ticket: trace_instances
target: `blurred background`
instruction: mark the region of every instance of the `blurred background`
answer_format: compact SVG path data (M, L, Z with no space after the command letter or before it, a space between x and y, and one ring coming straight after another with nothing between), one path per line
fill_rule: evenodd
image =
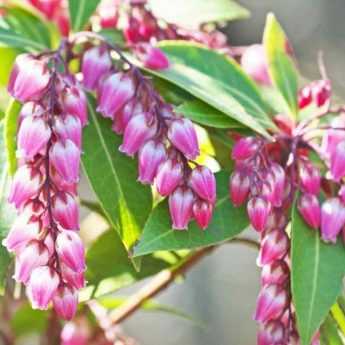
M235 244L229 244L216 251L189 272L183 284L174 284L158 297L158 301L175 307L191 315L195 320L204 323L203 329L187 321L159 313L138 312L123 324L126 333L139 340L141 345L247 345L256 345L256 325L252 318L256 298L259 288L259 270L255 267L256 250ZM261 41L266 15L270 11L274 12L287 33L294 47L301 73L310 79L319 78L317 62L318 51L323 50L326 67L337 94L342 97L345 87L345 41L344 36L345 0L290 0L289 2L280 0L240 0L239 2L250 10L252 14L250 19L231 23L226 29L231 45L247 45ZM121 290L121 294L133 292L133 289L126 291Z

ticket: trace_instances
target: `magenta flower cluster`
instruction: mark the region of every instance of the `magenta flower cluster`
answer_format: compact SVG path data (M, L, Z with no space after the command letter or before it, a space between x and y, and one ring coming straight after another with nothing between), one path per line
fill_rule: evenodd
M129 70L121 71L114 68L108 47L102 45L91 48L85 52L82 65L82 73L84 77L84 85L88 90L96 92L98 100L97 111L101 113L103 117L111 119L113 123L112 128L114 132L123 136L123 143L118 150L131 157L137 154L138 158L139 181L144 184L154 184L159 194L164 197L169 197L169 207L174 229L187 229L189 221L194 218L201 229L206 229L211 219L216 197L216 184L214 175L207 167L201 166L194 162L199 154L199 148L196 131L191 121L174 113L172 107L164 102L160 96L155 92L150 81L143 76L136 68L130 65Z
M64 319L71 319L76 312L78 300L78 290L84 286L84 273L85 269L84 246L78 233L79 227L79 207L76 200L79 177L79 165L81 150L81 131L87 120L87 108L85 95L71 75L58 72L60 57L56 52L56 55L36 57L28 54L18 56L11 74L8 90L11 95L23 104L20 114L17 141L18 168L14 176L8 200L17 208L18 216L3 244L16 255L14 279L26 286L27 295L33 307L44 310L52 303L57 313Z

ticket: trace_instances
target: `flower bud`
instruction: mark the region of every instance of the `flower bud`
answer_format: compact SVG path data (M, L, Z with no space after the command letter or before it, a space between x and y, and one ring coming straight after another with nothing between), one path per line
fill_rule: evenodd
M312 101L312 91L310 85L307 85L300 90L299 89L298 96L298 100L299 108L302 109L310 105Z
M203 199L210 202L210 203L214 203L216 199L216 180L214 175L210 169L205 166L199 166L192 170L189 179L189 185L198 196Z
M147 141L152 138L156 134L157 130L157 126L156 122L150 124L146 117L144 112L133 117L129 122L125 130L122 144L118 149L129 156L133 156L141 147Z
M259 44L255 44L248 47L244 52L241 58L241 63L242 67L246 73L254 79L257 83L264 85L271 85L271 81L270 79L265 51L263 45Z
M172 144L180 151L189 159L192 160L196 158L199 154L199 149L197 137L195 129L192 122L188 119L183 118L179 118L172 121L169 128L168 133L168 137Z
M58 134L61 141L65 141L69 139L80 149L81 149L82 133L81 123L79 117L71 115L68 115L63 119L60 117L57 118L55 122L55 132Z
M331 242L336 243L337 236L340 232L345 223L345 207L338 198L332 198L327 200L322 204L321 211L321 231L322 239L327 242Z
M58 235L56 241L56 250L59 256L59 258L62 262L76 273L80 273L85 271L85 256L84 247L82 242L79 236L76 232L66 230L62 230Z
M306 163L302 163L299 169L299 174L301 185L303 189L305 192L313 194L318 195L320 191L320 186L321 182L320 172L318 168L314 166L309 162L304 162Z
M70 268L62 262L60 266L61 270L61 274L63 278L63 279L67 284L76 289L80 289L85 287L85 279L84 272L77 273Z
M87 99L85 94L79 86L72 85L68 87L63 91L62 100L63 104L65 113L73 115L79 118L82 126L85 126L88 122L88 116Z
M39 266L43 266L47 264L49 259L49 254L47 248L41 243L37 241L32 241L25 246L20 252L16 258L15 265L15 272L13 277L17 282L21 282L25 284L27 283L30 277L32 271Z
M289 248L289 240L285 232L285 231L278 229L274 229L266 233L261 243L261 247L257 261L258 266L262 266L274 263L274 261L282 259L286 254Z
M279 285L271 284L272 285L267 285L262 288L258 297L257 302L256 312L254 318L257 322L265 323L268 321L275 319L282 315L288 303L288 297L287 293L284 288L280 287Z
M183 167L182 163L177 161L173 159L168 159L159 166L156 178L156 187L159 194L163 196L167 196L173 192L181 182L183 178Z
M55 310L59 316L65 320L71 320L74 316L76 314L78 302L78 294L76 290L65 285L59 288L53 299L53 305Z
M82 65L83 83L86 89L91 90L95 90L102 79L110 70L112 65L112 61L110 56L105 46L96 46L85 51L83 56Z
M153 181L157 173L158 168L161 163L165 161L167 156L165 146L161 143L157 141L151 140L146 142L139 152L139 178L138 178L140 182L145 184L149 184L153 183Z
M302 194L298 202L298 209L306 223L310 226L315 229L318 229L320 225L321 219L321 213L319 201L317 197L315 195L311 194Z
M242 172L238 170L235 170L233 174L231 176L229 185L230 197L233 203L236 207L241 206L245 201L246 200L249 193L250 187L250 181L249 176Z
M338 144L333 152L331 152L330 159L330 169L333 179L338 182L341 179L345 176L345 141L343 141Z
M89 343L88 339L89 337L88 330L85 326L87 325L71 322L67 322L64 326L61 333L61 345L88 345Z
M25 202L39 193L39 190L43 181L40 173L26 165L22 165L16 172L13 179L9 196L9 202L14 204L17 209L21 207Z
M48 306L55 294L59 285L60 281L58 274L51 268L47 266L42 266L35 268L32 272L29 282L27 286L27 294L30 301L33 309L39 309L44 310L48 309Z
M115 114L134 96L135 91L135 87L133 83L132 79L125 74L119 73L115 73L107 77L100 85L98 91L98 104L97 111L101 113L104 117L113 119Z
M33 117L27 116L21 122L17 137L17 143L20 157L30 160L43 149L44 149L51 135L51 131L43 119L38 117Z
M33 101L39 100L43 95L48 85L50 78L50 74L46 64L28 54L22 54L17 57L9 79L8 91L13 97L22 102Z
M52 145L50 154L52 163L59 175L63 178L65 182L70 183L75 183L79 181L79 173L80 155L80 151L78 148L71 140L68 139L63 143L59 141Z
M232 159L235 160L244 160L249 158L253 156L256 151L257 151L259 146L258 143L257 139L253 137L246 137L238 140L235 144L232 150Z
M114 120L112 128L115 133L119 134L123 134L127 126L127 125L131 118L139 114L143 113L143 109L140 103L130 101L120 109L114 116Z
M268 218L269 215L271 210L271 206L269 202L264 199L260 197L254 197L249 200L249 201L247 205L247 210L248 214L251 224L256 231L260 232L264 230L266 226Z
M69 230L79 230L79 208L73 196L68 193L60 192L54 196L52 206L52 210L54 218L58 221L63 228Z
M26 117L41 117L45 112L45 110L39 103L30 101L31 102L24 103L20 111L20 119L24 119Z
M182 230L187 229L189 221L192 217L193 213L193 206L194 196L192 191L188 188L179 187L170 195L169 200L169 209L173 224L173 228L177 230Z
M331 84L329 80L317 80L319 81L315 81L311 84L312 86L312 93L313 99L317 106L320 107L325 106L323 105L328 105L330 101L331 91Z
M258 335L257 341L258 345L281 345L285 343L285 330L284 326L281 322L276 320L273 320L261 325L259 330Z
M198 200L194 202L193 207L193 215L199 227L203 230L207 228L209 224L212 217L213 209L213 204L209 202L202 200Z
M272 163L270 169L270 174L268 175L272 176L271 180L268 181L272 187L273 191L272 198L271 202L274 207L281 207L284 196L285 182L285 172L283 168L278 164L276 163Z
M323 135L321 148L322 152L324 152L327 157L330 157L336 150L337 145L342 142L345 141L345 114L342 114L332 119L330 124L331 128L332 129L325 130ZM344 130L339 130L339 128L344 128Z
M160 49L156 47L154 47L150 44L146 43L141 43L143 44L138 45L136 49L136 52L140 59L143 63L145 67L155 70L159 70L166 69L169 67L169 61L167 57L164 52Z
M290 273L288 265L282 260L278 260L273 262L271 263L273 264L263 266L261 276L261 282L262 286L272 284L281 285L285 283L289 278Z

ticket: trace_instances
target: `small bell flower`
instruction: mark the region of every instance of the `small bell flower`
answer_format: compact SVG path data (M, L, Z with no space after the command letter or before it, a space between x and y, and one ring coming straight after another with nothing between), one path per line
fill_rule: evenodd
M331 174L334 180L338 182L341 179L345 176L345 141L343 141L338 144L333 152L331 152L330 159L330 168Z
M315 195L311 194L302 194L298 202L298 209L303 218L307 224L311 227L315 229L318 229L320 225L321 219L321 211L319 201L317 197Z
M76 289L80 289L84 288L86 283L85 281L85 277L84 272L82 272L78 273L73 270L63 262L62 261L60 266L61 270L61 274L65 282L72 287Z
M299 174L301 185L304 191L311 194L318 195L320 191L321 180L320 173L319 169L308 162L309 163L302 163L299 170Z
M182 163L173 159L168 159L159 166L156 178L156 187L159 194L163 196L167 196L173 192L181 182L183 178L183 167Z
M84 92L81 88L75 85L70 86L65 88L62 93L62 101L64 108L65 113L73 115L79 118L80 122L83 127L88 123L88 109L87 100L86 96Z
M142 62L143 62L144 66L150 69L155 70L160 70L167 69L169 66L169 61L167 57L164 52L160 49L156 47L154 47L150 44L146 43L143 43L137 46L135 51Z
M242 205L246 200L248 196L250 188L250 181L249 176L244 173L240 171L236 170L231 176L229 185L229 189L230 197L234 205L234 206L238 207Z
M341 232L342 228L345 224L345 207L338 198L330 198L325 201L322 205L321 210L321 233L322 239L326 242L331 242L335 243L338 235Z
M76 290L65 285L59 288L57 292L53 298L53 305L55 310L59 316L65 320L71 320L74 316L76 314L78 302L78 294Z
M271 206L269 202L264 199L260 197L254 197L249 200L249 201L247 205L247 210L248 214L251 224L256 231L261 232L265 229L269 215L271 210Z
M193 205L193 215L199 227L203 230L207 228L211 220L213 211L213 204L211 203L200 199L200 200L195 201Z
M168 137L172 144L188 158L188 159L193 160L199 155L199 149L197 137L195 129L192 122L189 119L179 118L172 121L169 128L168 133Z
M27 286L27 294L30 301L33 309L47 310L50 302L51 302L57 291L60 281L58 274L51 268L47 266L41 266L36 268L32 271L31 276L29 282Z
M270 284L274 284L281 285L285 283L289 278L290 273L288 265L282 260L275 260L269 265L264 265L262 269L261 278L261 282L262 286Z
M253 137L246 137L238 140L235 144L232 150L232 159L235 160L244 160L249 158L253 156L256 151L257 151L259 146L258 143L257 139Z
M54 196L52 206L52 212L54 217L64 229L71 230L79 230L79 208L76 201L74 197L68 193L61 192Z
M193 215L193 208L194 196L192 191L188 188L179 187L170 195L169 200L169 209L173 224L173 228L177 230L182 230L187 229L189 222Z
M210 169L204 166L199 166L192 170L189 179L189 185L198 196L203 199L210 202L210 203L214 203L216 199L216 180L214 175Z
M273 320L261 325L260 324L260 328L258 332L257 344L260 345L281 345L285 343L285 328L283 324L279 321L275 320Z
M68 115L63 119L60 117L57 118L55 122L55 131L58 135L61 141L65 141L69 138L80 150L81 148L82 134L82 128L81 123L79 117L71 115Z

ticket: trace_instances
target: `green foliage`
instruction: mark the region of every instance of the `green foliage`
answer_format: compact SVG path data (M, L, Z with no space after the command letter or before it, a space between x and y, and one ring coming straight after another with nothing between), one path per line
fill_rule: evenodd
M165 20L170 23L178 24L184 27L198 28L201 24L213 22L221 22L247 18L250 14L249 11L234 1L228 0L214 0L210 1L198 0L177 0L173 1L149 0L148 3L153 12L157 17Z
M298 107L297 101L298 81L298 77L296 68L294 62L289 54L291 54L288 40L283 30L273 14L268 14L263 39L263 43L265 48L269 71L270 76L273 83L280 92L286 103L290 111L291 117L296 118L297 117Z
M17 48L23 51L33 52L40 51L51 47L52 42L51 41L50 30L45 22L40 18L23 6L14 5L12 6L2 6L6 14L0 17L0 42L8 46Z
M137 240L152 208L152 194L150 188L137 182L137 172L136 161L127 157L118 150L121 142L121 138L115 135L111 129L111 123L95 112L95 106L94 102L90 97L89 108L89 125L84 129L83 138L83 146L84 154L82 160L82 164L91 186L95 193L110 223L119 234L127 250L131 248Z
M295 206L292 216L292 285L293 300L296 309L297 323L302 343L302 345L309 345L313 335L327 315L330 309L335 302L341 291L342 281L345 271L345 253L343 244L339 242L335 245L325 243L321 241L319 233L308 227L301 217Z
M1 47L0 45L1 66L0 73L0 87L4 87L7 85L9 77L12 67L14 61L18 53L18 50L8 47Z
M168 69L159 71L152 72L152 73L177 85L199 99L243 125L265 136L268 136L266 129L274 127L269 114L270 110L263 100L256 86L242 70L238 64L233 60L224 55L197 44L188 42L178 41L167 41L159 43L159 46L167 55L171 64ZM212 64L208 63L206 65L205 61L212 61Z
M88 284L93 285L97 287L104 279L107 279L108 290L115 291L119 289L132 284L139 280L152 275L169 266L168 263L164 260L148 256L143 258L142 268L139 272L134 269L131 261L128 256L128 253L122 243L115 231L111 229L99 237L90 248L87 253L87 267L88 265L87 276Z
M160 203L153 211L145 225L143 233L139 243L134 250L134 255L139 256L154 252L158 250L166 250L189 249L211 245L229 240L244 230L248 225L248 220L244 208L236 208L230 203L228 193L228 186L229 173L222 172L217 174L217 201L212 220L208 228L204 231L200 230L194 222L189 226L188 231L176 231L171 228L171 222L168 210L168 205L167 201Z
M331 316L327 316L325 321L321 327L320 330L320 340L322 345L343 345L344 343L341 338L339 334L338 329L334 320Z
M68 0L69 6L69 10L71 22L72 29L76 32L82 30L85 26L89 19L96 9L100 1L101 0Z

